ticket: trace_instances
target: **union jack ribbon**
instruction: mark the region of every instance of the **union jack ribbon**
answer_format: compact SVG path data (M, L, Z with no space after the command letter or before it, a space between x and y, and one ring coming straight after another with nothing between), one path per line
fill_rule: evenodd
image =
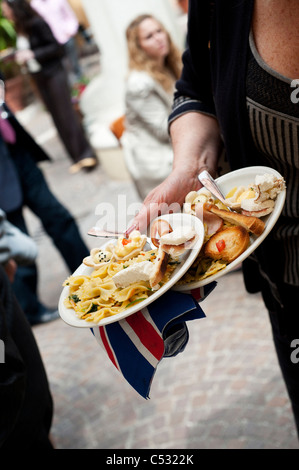
M172 357L183 351L188 343L189 335L186 321L205 318L205 314L199 304L216 288L217 282L213 282L207 285L188 292L169 291L147 307L119 321L104 326L94 327L91 330L98 343L105 351L111 362L133 388L145 399L149 398L150 389L155 372L160 361L165 357Z

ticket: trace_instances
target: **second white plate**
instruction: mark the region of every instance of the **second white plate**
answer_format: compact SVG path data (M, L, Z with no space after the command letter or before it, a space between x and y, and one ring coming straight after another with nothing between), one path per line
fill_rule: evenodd
M176 285L172 288L178 291L188 291L208 284L216 280L230 272L246 259L265 239L273 228L281 213L285 202L286 194L286 190L283 190L278 196L275 202L275 206L272 213L262 219L265 223L265 228L262 234L258 238L251 236L250 239L250 244L246 251L242 253L239 257L217 273L202 280L182 285ZM220 177L216 181L224 195L227 194L230 190L236 186L247 186L255 181L255 175L262 175L266 173L273 174L279 178L283 177L277 171L269 167L258 166L244 168L231 172Z

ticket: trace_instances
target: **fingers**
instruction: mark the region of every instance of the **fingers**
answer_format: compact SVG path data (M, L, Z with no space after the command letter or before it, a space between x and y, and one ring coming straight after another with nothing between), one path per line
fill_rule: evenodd
M198 190L200 185L196 174L192 177L184 172L175 172L173 171L165 181L151 191L145 199L139 212L135 217L132 223L132 226L127 229L128 232L134 228L145 234L149 225L156 217L166 214L180 212L186 196L191 189Z
M173 213L177 213L181 211L181 207L184 202L185 197L189 190L190 180L183 181L185 178L178 178L173 172L165 181L151 191L144 201L140 211L135 217L132 223L142 233L146 233L147 229L151 222L153 220L157 217L166 214Z
M145 233L147 230L147 228L153 220L159 216L166 214L172 213L176 213L181 211L181 204L177 202L173 202L166 199L161 201L161 196L156 199L161 202L156 202L152 199L149 200L145 200L140 211L135 217L133 221L133 225L127 231L132 229L134 227L138 229L141 233ZM166 193L162 193L162 197L163 195Z

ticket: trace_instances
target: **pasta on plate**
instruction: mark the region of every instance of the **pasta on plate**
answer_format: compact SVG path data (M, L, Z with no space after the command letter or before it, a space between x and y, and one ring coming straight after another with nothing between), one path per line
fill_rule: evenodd
M285 190L285 183L282 177L272 173L261 172L254 175L250 174L251 181L245 184L233 186L225 196L225 205L217 199L205 187L197 191L192 191L186 195L184 207L185 212L202 219L205 229L205 235L202 248L197 258L182 278L178 281L178 285L182 285L201 281L224 269L241 254L264 232L265 223L262 219L273 211L278 195ZM242 233L242 227L249 235ZM238 226L238 230L230 230ZM230 207L234 212L228 211Z
M214 260L206 255L201 251L191 266L181 279L176 284L181 285L203 280L215 274L226 267L227 263L222 260ZM209 240L211 236L205 234L204 244ZM227 228L231 226L231 224L225 222L222 226Z
M73 308L78 317L84 320L97 323L102 319L122 312L133 305L148 298L155 291L150 286L149 281L137 281L124 288L116 287L115 283L112 278L116 274L134 264L146 261L154 263L158 255L158 250L141 251L138 255L127 260L119 260L111 259L92 272L90 276L82 275L72 275L62 284L69 287L69 295L64 301L65 308ZM177 262L170 258L167 267L166 271L159 287L168 281L172 273L176 269Z

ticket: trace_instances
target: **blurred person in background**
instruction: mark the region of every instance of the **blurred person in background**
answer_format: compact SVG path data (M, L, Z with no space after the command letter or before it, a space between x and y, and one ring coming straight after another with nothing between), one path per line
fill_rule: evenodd
M96 53L97 51L98 54L99 50L94 40L93 34L89 20L87 16L81 0L68 0L68 4L69 3L77 18L79 25L79 32L85 41L90 45L95 46L92 48Z
M145 14L138 17L131 22L126 31L129 60L129 74L126 81L125 104L125 130L121 140L126 164L141 200L172 171L173 154L168 133L167 121L171 108L175 81L179 77L181 69L181 53L174 44L169 34L161 23L151 15Z
M23 212L24 207L28 207L40 220L46 233L51 239L63 258L71 273L81 264L82 259L90 253L82 239L74 219L68 210L58 201L49 188L42 172L38 167L38 162L49 160L48 155L36 143L20 124L7 107L3 104L0 111L0 206L6 213L7 219L24 233L29 234ZM52 309L44 305L38 298L38 273L36 263L32 261L30 265L19 266L14 278L13 289L20 305L31 325L47 322L58 318L57 308ZM3 94L3 82L0 82L0 90Z
M0 450L24 449L33 450L53 448L49 435L53 413L53 403L45 370L38 347L29 324L14 295L11 285L13 281L18 265L28 265L35 261L37 254L37 248L33 240L7 221L5 213L0 208L0 339L4 347L0 359Z
M71 98L71 91L68 83L67 74L63 65L64 49L55 39L48 24L35 12L26 0L2 0L2 11L4 16L13 22L18 36L16 58L19 63L26 65L44 103L52 118L61 139L73 163L70 168L70 173L75 173L83 169L90 170L96 167L97 159L86 137L81 123L77 114L74 110Z
M80 64L76 41L76 35L79 30L79 23L76 15L71 6L67 0L28 0L31 6L49 25L54 36L58 43L64 46L68 61L67 68L70 72L70 82L73 83L80 80L82 78L83 74Z

